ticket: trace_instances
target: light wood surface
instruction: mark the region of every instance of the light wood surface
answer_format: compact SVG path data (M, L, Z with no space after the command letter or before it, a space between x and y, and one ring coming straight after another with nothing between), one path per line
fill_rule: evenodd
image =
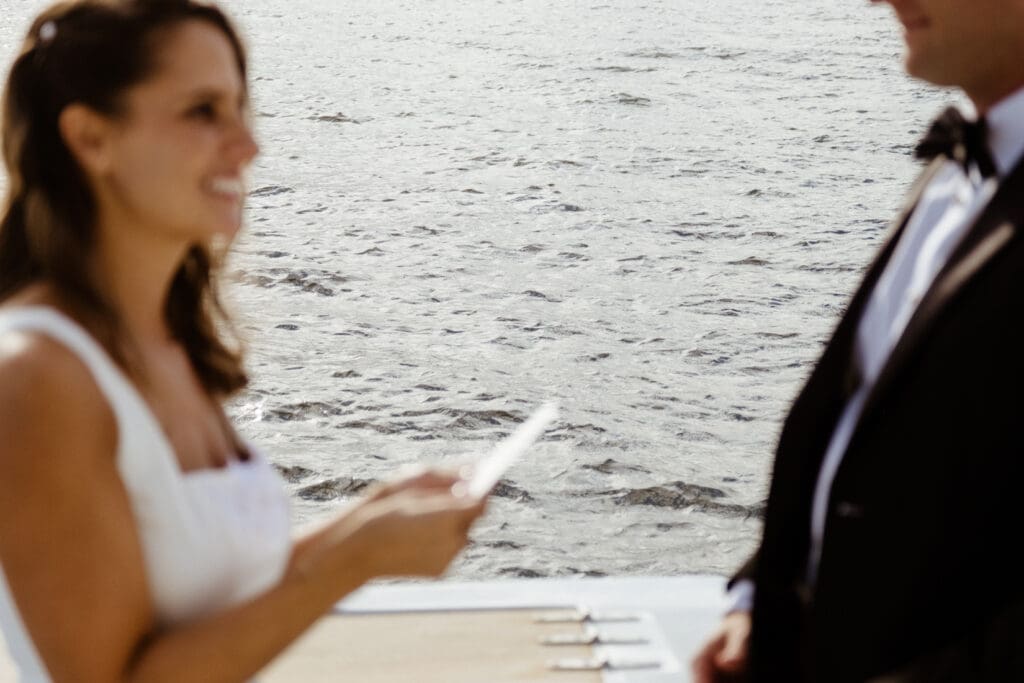
M600 672L551 672L546 666L550 660L565 658L586 658L593 655L590 646L543 647L539 640L546 635L581 631L581 625L572 623L538 624L533 619L544 610L465 611L326 616L258 677L261 683L316 683L345 680L367 683L524 683L555 681L562 683L601 683Z
M581 625L572 623L534 624L534 617L544 610L504 610L500 611L467 611L331 616L322 619L257 678L262 683L336 683L343 680L364 683L526 683L553 681L561 683L601 683L599 672L551 672L546 664L553 659L591 657L591 648L584 646L543 647L539 640L546 635L581 631ZM16 683L16 672L0 638L0 683Z
M2 634L0 634L0 683L15 683L17 680L17 672L8 654Z

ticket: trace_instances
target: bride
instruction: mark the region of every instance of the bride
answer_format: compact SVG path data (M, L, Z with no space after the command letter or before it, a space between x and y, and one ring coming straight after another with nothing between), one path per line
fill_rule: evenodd
M218 8L191 0L79 0L57 4L37 17L9 74L3 100L2 139L9 189L0 224L0 626L25 681L243 681L253 676L343 596L373 577L404 575L438 576L460 550L484 502L458 494L457 478L431 471L382 486L317 531L295 540L290 535L286 494L260 449L240 438L224 415L223 402L246 385L242 356L225 333L231 326L216 297L221 252L240 228L245 188L242 175L258 151L250 129L245 55L237 34Z

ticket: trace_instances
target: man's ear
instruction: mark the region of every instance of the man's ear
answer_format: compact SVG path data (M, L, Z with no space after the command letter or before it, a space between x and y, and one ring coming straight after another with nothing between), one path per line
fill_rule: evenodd
M94 176L103 175L111 166L111 140L113 129L110 119L91 108L78 102L67 106L59 115L58 126L62 138L72 155L85 171Z

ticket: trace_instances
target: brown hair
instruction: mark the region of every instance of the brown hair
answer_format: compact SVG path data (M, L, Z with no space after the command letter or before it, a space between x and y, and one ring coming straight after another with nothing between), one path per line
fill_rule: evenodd
M109 116L123 114L123 93L148 78L155 68L155 53L161 33L186 20L203 20L220 29L232 44L244 83L246 75L245 53L239 37L224 14L214 6L191 0L76 0L55 4L37 17L9 74L3 98L2 144L9 187L0 223L0 302L31 283L42 280L51 282L79 319L126 370L134 353L115 310L104 298L89 271L88 259L96 240L97 205L84 174L64 142L57 126L60 113L69 105L77 102ZM225 396L246 386L241 351L224 343L217 328L231 323L217 296L218 258L204 245L192 245L173 279L163 313L173 336L183 345L205 389L213 395Z

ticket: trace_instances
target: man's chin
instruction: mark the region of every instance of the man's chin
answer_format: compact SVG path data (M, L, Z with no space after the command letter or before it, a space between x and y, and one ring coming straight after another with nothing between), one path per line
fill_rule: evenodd
M905 56L904 69L909 76L936 86L947 87L960 85L951 73L935 60L915 50L908 50Z

